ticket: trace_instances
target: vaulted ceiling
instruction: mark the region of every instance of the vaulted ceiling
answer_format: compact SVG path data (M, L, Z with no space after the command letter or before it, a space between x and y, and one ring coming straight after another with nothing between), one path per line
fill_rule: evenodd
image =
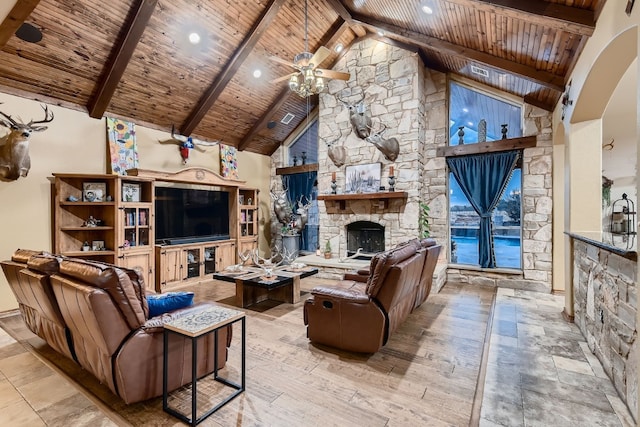
M270 81L294 71L286 65L269 59L272 55L290 61L305 48L304 0L55 0L18 0L0 26L0 91L85 111L92 117L113 116L167 131L174 125L180 133L208 141L221 140L240 149L268 155L274 152L317 104L317 96L305 99L289 93L286 80L273 85ZM417 52L427 67L460 76L505 91L547 110L552 110L564 91L567 80L606 0L308 0L308 40L311 53L324 45L333 52L321 67L330 69L340 56L334 49L337 44L345 46L344 54L351 44L367 36ZM14 35L24 22L41 30L43 39L33 44ZM198 44L190 44L187 36L196 30L202 38ZM280 122L287 112L296 116L288 125ZM260 79L252 76L255 69L263 71ZM433 14L423 13L422 6L431 7Z

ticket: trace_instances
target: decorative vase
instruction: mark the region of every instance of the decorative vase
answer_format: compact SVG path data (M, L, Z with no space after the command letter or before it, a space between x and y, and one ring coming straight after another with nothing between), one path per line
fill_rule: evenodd
M332 252L324 252L324 258L326 259L330 259L332 254L330 253Z
M464 126L460 126L462 127L459 127L459 131L458 132L459 140L458 144L460 145L464 145Z

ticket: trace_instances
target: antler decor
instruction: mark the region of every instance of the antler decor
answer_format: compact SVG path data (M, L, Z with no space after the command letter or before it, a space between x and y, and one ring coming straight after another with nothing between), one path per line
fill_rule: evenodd
M53 122L54 116L53 112L49 111L47 106L42 105L44 112L44 119L36 121L32 120L26 124L16 121L9 115L0 111L0 125L9 129L9 133L0 138L0 180L9 181L14 181L21 177L27 177L31 165L29 154L29 138L32 132L40 132L46 130L48 126L34 126L37 124Z

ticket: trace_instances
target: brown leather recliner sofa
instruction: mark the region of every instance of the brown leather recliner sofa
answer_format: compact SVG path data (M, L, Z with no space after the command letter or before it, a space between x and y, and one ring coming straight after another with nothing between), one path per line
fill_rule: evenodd
M163 324L169 320L203 310L210 303L201 303L149 319L143 279L136 271L99 262L53 256L49 254L33 254L26 256L26 251L17 251L10 261L1 262L3 269L19 303L20 310L29 328L44 339L51 347L68 356L75 354L77 362L128 404L162 395ZM174 334L169 334L169 364L172 368L168 380L168 389L173 390L191 381L192 364L191 341ZM198 339L197 376L201 376L214 371L214 334ZM230 326L218 332L218 369L222 368L227 360L228 347L231 343L232 331ZM61 337L69 337L66 352L61 342ZM50 311L57 311L50 307L56 307L60 317L53 320ZM38 277L37 282L30 277Z
M418 291L422 299L429 282L422 280L427 262L428 248L422 246L422 242L416 239L402 244L391 250L375 255L371 260L366 281L362 282L363 271L337 283L333 286L318 286L311 291L312 297L304 303L304 321L307 326L307 335L311 342L356 352L371 353L377 352L387 341L390 336L416 307ZM432 253L437 259L437 251ZM357 275L359 280L353 280Z

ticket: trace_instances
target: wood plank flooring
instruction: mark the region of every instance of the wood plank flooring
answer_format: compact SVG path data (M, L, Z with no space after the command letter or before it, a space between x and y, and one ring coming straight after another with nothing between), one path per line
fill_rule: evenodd
M547 361L549 350L526 338L537 321L544 322L551 335L553 322L560 317L561 301L555 296L543 295L543 310L538 313L535 303L540 294L498 289L499 303L493 313L496 289L448 282L439 294L434 294L404 322L381 351L373 355L354 354L309 344L303 322L302 307L312 286L331 282L311 277L303 280L301 302L293 305L267 301L244 310L247 314L247 391L200 424L207 426L442 426L550 425L536 422L535 417L547 417L539 410L558 403L557 392L571 393L569 385L551 381L567 377ZM0 338L0 425L108 425L165 426L182 425L176 419L163 412L161 398L127 406L92 377L67 359L60 356L27 330L19 315L0 319L0 325L20 342L7 344ZM577 420L582 420L592 409L603 425L628 426L631 419L620 400L604 393L613 389L596 382L589 403L574 403L561 410L563 425L577 405L581 408ZM235 287L229 283L215 281L193 287L197 300L212 300L233 306ZM222 375L238 381L240 332L236 330L228 363ZM29 390L39 387L45 395L58 396L58 384L71 384L79 394L75 395L65 388L65 398L35 399ZM205 396L214 387L204 381L197 400L205 404L217 403L220 395ZM575 325L557 324L580 349L580 335L572 333ZM84 409L64 424L60 414L73 413L68 403ZM492 349L484 354L488 362L486 383L482 370L483 348ZM177 398L171 401L178 407L189 406ZM43 381L53 373L61 382ZM534 358L519 365L521 358L533 354ZM531 366L539 358L540 366ZM527 349L530 344L540 348Z

